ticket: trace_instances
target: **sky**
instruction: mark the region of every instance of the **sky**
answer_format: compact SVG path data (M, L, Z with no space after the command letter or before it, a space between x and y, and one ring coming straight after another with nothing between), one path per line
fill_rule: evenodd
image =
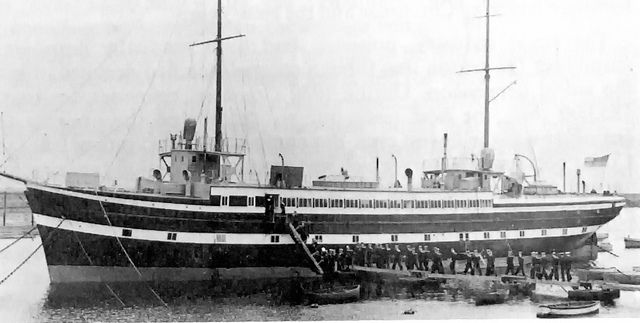
M281 163L277 153L282 153L288 165L304 166L306 183L323 174L338 174L342 166L354 177L375 179L375 159L379 156L382 186L392 185L394 173L393 153L397 157L400 181L405 183L404 169L435 168L442 153L442 134L449 135L448 154L453 160L479 154L483 140L484 86L482 73L455 73L459 70L484 67L484 22L485 0L356 0L348 1L326 0L224 0L223 5L223 35L247 34L244 38L226 41L223 48L223 133L230 138L247 138L249 146L246 167L263 179L270 165ZM3 171L20 176L63 184L65 171L98 172L104 185L117 179L120 185L132 187L136 176L149 176L158 165L158 141L182 130L185 117L199 118L197 134L202 135L202 117L209 116L209 134L214 134L215 45L188 47L191 43L215 38L216 0L156 1L87 1L1 0L0 23L0 110L3 114ZM640 130L640 79L639 2L630 0L535 0L493 0L491 27L491 66L515 66L517 69L492 72L491 87L492 97L514 81L518 82L491 103L490 145L496 152L496 169L510 171L515 153L527 155L537 163L539 179L562 187L562 162L567 162L567 191L575 191L575 169L581 168L588 186L604 187L621 192L640 192ZM584 158L612 154L606 169L584 169Z

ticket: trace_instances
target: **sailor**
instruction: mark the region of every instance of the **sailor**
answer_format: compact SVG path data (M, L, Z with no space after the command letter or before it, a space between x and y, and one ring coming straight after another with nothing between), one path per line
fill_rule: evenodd
M533 251L531 253L531 262L530 277L531 279L535 279L536 277L537 268L539 267L539 262L537 258L537 252Z
M514 263L514 258L513 251L509 249L508 254L506 260L506 265L507 265L505 273L505 275L514 274L515 270Z
M561 279L564 283L565 280L566 264L567 261L566 256L564 252L560 252L562 253L559 253L559 257L560 273Z
M487 255L486 260L486 270L485 275L488 276L496 276L495 271L495 257L493 254L491 249L487 249L486 251Z
M340 248L338 249L337 260L337 270L340 271L344 271L345 269L346 264L345 257L344 249Z
M432 256L431 257L431 253L427 245L424 245L423 248L424 254L423 259L423 263L422 265L425 271L428 271L429 265L429 261Z
M365 264L367 267L371 267L371 259L372 257L373 249L371 244L367 244L364 255L365 257Z
M401 269L402 271L402 265L401 261L402 253L398 245L395 245L392 253L393 261L392 269L394 270L396 269L396 265L398 265L400 271Z
M547 256L546 252L543 251L541 255L540 263L541 271L541 275L540 273L541 278L538 279L540 279L545 278L543 279L548 280L551 278L550 277L547 270L549 266L549 260Z
M371 254L371 258L370 262L373 264L375 264L376 268L381 268L380 257L380 245L378 244L373 244L373 250Z
M471 273L469 274L474 275L475 272L473 268L473 256L471 252L467 249L465 253L465 260L466 258L465 268L463 273L466 275L469 270L470 272Z
M524 257L522 251L518 251L518 255L517 260L518 258L518 264L519 264L514 274L515 275L517 276L519 272L522 272L522 276L524 276L526 277L524 270Z
M477 251L479 250L475 249L474 250L472 258L473 266L474 270L478 273L479 276L482 276L482 271L480 265L480 260L485 261L482 259L482 255Z
M559 276L558 272L559 262L560 260L558 256L555 251L553 251L551 256L552 258L551 263L552 261L552 268L550 276L551 276L557 281L559 280Z
M350 270L352 265L353 265L353 251L348 244L345 248L346 248L345 253L345 270Z
M392 251L389 245L390 244L385 244L385 255L386 253L385 262L385 268L387 268L387 269L391 267L392 260L393 254L392 256Z
M423 249L424 248L420 245L417 246L416 255L416 265L417 269L422 271L423 269L423 267L422 266L424 253Z
M406 251L405 252L406 262L406 266L407 270L413 270L415 265L415 255L414 253L411 245L407 245Z
M452 274L456 275L456 260L458 257L458 255L454 248L451 248L451 259L449 264L449 268Z
M442 260L442 255L438 247L434 247L432 266L431 273L435 273L444 274L444 270Z
M573 259L571 255L571 252L566 252L565 255L565 268L567 280L568 281L570 282L572 280L571 271L571 267Z

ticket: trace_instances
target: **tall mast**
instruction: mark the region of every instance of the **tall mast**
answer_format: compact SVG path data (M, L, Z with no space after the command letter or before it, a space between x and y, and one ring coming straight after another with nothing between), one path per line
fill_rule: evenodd
M216 63L216 117L215 140L215 151L219 152L221 151L222 129L222 103L221 105L222 95L222 42L218 40L217 44L216 55L217 60ZM218 0L217 17L217 39L222 39L222 17L221 0Z
M484 106L485 110L484 117L484 149L489 147L489 95L490 84L489 61L489 55L490 15L489 13L490 9L490 2L491 1L487 0L486 5L486 36L485 59L485 97Z
M222 149L221 145L222 135L222 41L246 36L243 34L236 35L234 36L222 37L222 11L221 0L218 0L217 13L217 39L209 40L191 44L190 46L196 46L211 43L217 43L216 54L216 117L215 140L215 145L214 150L219 153Z
M490 67L489 54L490 50L490 16L490 1L486 0L486 11L485 15L477 18L486 18L486 28L485 51L485 64L484 68L476 69L472 69L459 71L459 73L470 72L476 72L483 71L484 73L485 84L484 107L484 148L489 148L489 137L490 115L490 102L494 99L490 99L490 70L509 69L515 69L515 67L508 66L506 67ZM504 90L495 96L498 97ZM509 85L510 87L513 83Z

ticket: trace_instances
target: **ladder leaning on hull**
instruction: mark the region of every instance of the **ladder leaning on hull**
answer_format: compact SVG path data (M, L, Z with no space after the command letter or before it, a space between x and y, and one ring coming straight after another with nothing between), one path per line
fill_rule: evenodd
M305 243L296 229L290 221L287 226L291 236L297 245L301 247L307 257L313 265L313 270L318 274L323 275L323 271L318 263L312 255Z

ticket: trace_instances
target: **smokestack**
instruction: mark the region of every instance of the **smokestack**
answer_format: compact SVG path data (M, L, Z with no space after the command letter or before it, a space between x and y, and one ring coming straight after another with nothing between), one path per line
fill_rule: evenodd
M380 158L376 157L376 181L378 184L380 180L379 179L379 159Z
M447 168L447 133L444 133L444 152L442 160L442 174Z
M410 191L412 190L412 179L413 171L409 168L408 167L405 171L405 175L407 176L407 190Z
M586 183L583 179L582 182L583 193L586 193Z
M566 193L566 162L563 162L563 193Z
M580 169L577 169L577 173L576 171L577 177L577 193L580 193Z

